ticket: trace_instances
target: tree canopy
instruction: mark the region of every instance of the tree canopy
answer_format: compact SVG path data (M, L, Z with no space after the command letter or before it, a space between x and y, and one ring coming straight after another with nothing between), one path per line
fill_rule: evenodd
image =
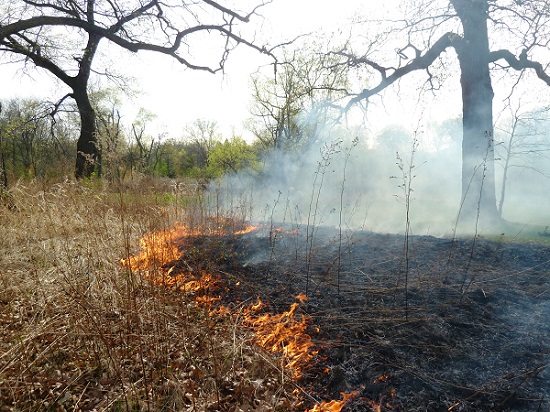
M96 0L77 1L39 0L18 0L1 3L2 17L0 21L0 52L14 59L21 58L37 67L44 69L68 86L71 92L59 100L59 104L69 97L75 100L80 116L81 130L77 145L77 155L75 175L79 177L89 176L93 172L98 156L96 129L96 114L89 97L89 84L91 75L97 72L94 65L94 59L102 42L109 42L124 50L132 52L147 51L167 55L188 68L215 73L224 69L228 56L236 46L243 44L262 53L270 54L266 47L254 44L254 35L243 33L242 28L268 0L253 5L236 2L232 5L222 4L212 0L186 1ZM205 37L211 41L212 53L203 52ZM106 68L103 74L110 74Z

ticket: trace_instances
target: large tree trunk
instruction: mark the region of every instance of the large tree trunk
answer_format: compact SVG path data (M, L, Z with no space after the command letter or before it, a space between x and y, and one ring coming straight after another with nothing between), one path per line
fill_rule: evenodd
M75 91L74 96L79 112L81 123L81 129L79 138L77 142L77 152L75 174L75 178L89 178L94 171L95 166L98 159L98 151L96 131L96 115L88 96L86 90L77 92Z
M99 151L96 129L96 114L89 97L88 90L88 84L91 72L91 67L93 59L102 37L99 34L89 33L88 41L81 60L79 62L79 73L71 80L69 84L73 90L73 97L78 107L81 123L81 129L79 138L77 142L77 153L75 171L75 177L78 179L91 177L94 171L98 161ZM95 4L92 0L87 3L89 17Z
M98 151L96 131L96 115L86 91L75 92L74 96L79 112L81 123L81 129L79 138L77 142L77 151L75 173L76 179L91 177L98 159Z
M7 189L8 187L8 180L6 167L5 156L4 144L2 131L0 128L0 194L2 191L2 189ZM0 115L2 112L2 104L0 101Z
M462 180L462 200L460 214L461 221L467 225L466 229L478 229L482 227L494 227L499 221L499 216L496 204L494 162L493 122L492 107L494 93L492 88L489 67L489 49L487 23L487 0L456 0L452 2L462 22L464 33L463 41L456 48L461 70L461 80L463 107Z

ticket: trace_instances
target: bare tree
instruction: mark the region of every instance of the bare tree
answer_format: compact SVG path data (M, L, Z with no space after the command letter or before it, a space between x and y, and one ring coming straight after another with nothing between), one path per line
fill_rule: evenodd
M95 112L96 110L97 126L98 155L97 174L100 177L106 176L109 181L116 181L120 182L123 177L122 166L124 136L122 122L122 117L118 108L119 102L111 90L106 89L92 94L92 101Z
M184 140L190 144L189 149L190 153L194 159L197 166L201 169L203 169L207 166L209 154L213 147L223 139L219 131L217 122L212 120L198 119L185 127L183 135Z
M90 176L94 169L98 154L96 130L96 115L89 96L89 84L95 57L102 41L111 43L129 52L148 51L169 56L188 68L215 73L223 70L229 53L239 44L243 44L262 53L271 54L266 48L257 45L241 31L241 26L249 21L268 0L264 0L245 11L241 10L242 6L225 6L213 0L188 1L128 0L14 0L4 6L6 11L0 19L0 51L11 56L18 56L37 67L45 69L70 88L71 92L60 100L73 98L80 114L81 130L78 141L75 174L77 178ZM203 46L205 38L219 42L215 61L195 62L192 45Z
M446 56L444 52L454 49L459 67L463 108L462 185L461 216L471 223L493 226L501 224L496 203L494 168L493 107L493 71L499 69L504 71L504 76L509 78L515 76L518 82L532 72L546 85L550 85L550 77L546 70L548 66L538 61L547 58L550 39L550 11L547 1L537 0L427 0L408 4L402 20L389 22L392 28L381 37L396 43L402 39L401 46L390 53L386 49L383 57L376 54L384 48L370 44L365 53L356 52L350 44L334 52L341 60L338 64L370 76L377 75L379 80L358 92L348 92L348 101L341 105L341 109L347 110L361 102L365 102L399 80L415 71L424 71L426 75L426 86L434 92L441 86L440 78L452 63L451 56Z
M334 57L320 51L312 52L318 48L327 48L330 41L326 40L326 44L304 46L298 51L285 51L278 60L273 75L259 72L252 77L253 93L253 104L250 112L254 117L248 126L264 147L282 149L295 148L305 144L314 139L317 133L317 128L326 121L329 112L328 107L320 103L340 97L347 84L347 79L342 69L337 70L328 66L334 61Z
M156 139L148 134L146 130L149 123L155 116L143 109L138 112L138 116L131 126L130 135L130 139L136 143L138 153L134 156L131 144L129 148L132 166L137 159L137 170L141 173L148 173L152 174L156 165L153 163L157 161L157 154L159 149L160 139Z
M9 161L12 176L29 177L43 176L48 165L54 161L55 156L52 145L50 130L50 118L45 104L35 100L21 100L15 99L7 102L5 111L0 117L0 134L2 169L2 178L7 187L7 164Z
M548 156L550 152L550 144L547 139L548 112L550 108L546 108L533 112L521 113L521 102L517 107L507 106L511 113L510 124L505 127L496 127L495 143L496 159L502 168L502 179L500 187L500 196L498 204L499 215L502 217L507 191L510 176L513 170L530 171L545 178L550 178L550 173L536 164L535 158L541 158L545 165L548 161Z

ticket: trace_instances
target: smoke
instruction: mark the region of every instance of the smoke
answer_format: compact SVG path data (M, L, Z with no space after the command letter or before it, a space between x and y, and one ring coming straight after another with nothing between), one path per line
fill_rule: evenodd
M461 134L460 119L453 119L431 124L414 133L400 127L389 127L375 134L361 127L325 126L317 129L315 137L301 144L300 150L272 150L263 157L261 172L246 171L224 177L215 187L219 192L217 200L223 202L225 208L239 208L246 211L247 218L251 221L338 227L351 230L360 229L390 233L403 233L406 227L408 210L412 234L421 235L446 236L455 233L461 194ZM546 195L536 198L532 184L527 185L517 172L510 177L503 217L528 223L537 216L537 223L550 219L543 200L550 191L550 182L546 178ZM528 214L521 213L522 207L529 209ZM524 171L532 181L534 175ZM497 181L497 198L501 183Z

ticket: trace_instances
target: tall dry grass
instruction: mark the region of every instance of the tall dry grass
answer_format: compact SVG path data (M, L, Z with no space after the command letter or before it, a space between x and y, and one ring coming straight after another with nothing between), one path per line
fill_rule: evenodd
M0 207L0 411L204 411L291 410L296 400L269 357L253 346L251 336L229 317L223 319L213 318L207 309L196 305L192 298L169 288L154 285L122 266L120 261L137 251L138 239L148 232L171 227L175 220L197 222L208 213L199 197L192 193L170 193L166 187L144 182L135 186L114 190L98 182L79 183L67 182L44 187L39 184L17 184L11 191L15 208Z

